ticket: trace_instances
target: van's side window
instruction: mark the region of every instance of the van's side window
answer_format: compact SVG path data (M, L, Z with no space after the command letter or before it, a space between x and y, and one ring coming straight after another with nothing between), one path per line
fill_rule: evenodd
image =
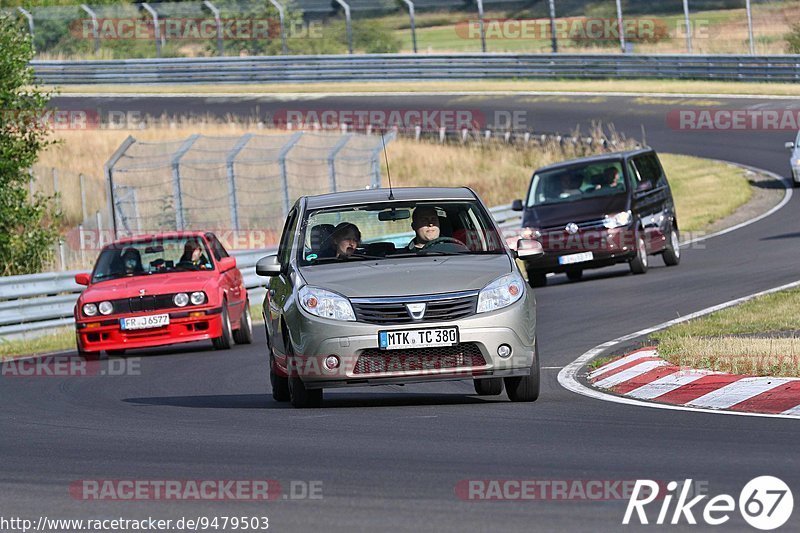
M658 186L662 173L661 168L654 154L648 153L634 158L633 161L635 166L638 171L640 182L636 190L649 190Z

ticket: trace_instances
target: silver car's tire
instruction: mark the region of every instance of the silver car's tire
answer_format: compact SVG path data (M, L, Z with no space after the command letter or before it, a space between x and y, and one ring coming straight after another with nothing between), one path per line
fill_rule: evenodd
M323 393L323 389L314 389L310 390L306 388L303 382L299 377L294 376L288 378L288 387L291 405L296 408L317 408L322 406ZM289 360L289 368L292 368L292 359L294 355L294 350L289 339L287 342L287 357Z
M245 301L245 306L240 319L239 328L233 332L233 338L236 344L252 344L253 340L253 336L252 321L249 301Z
M504 386L502 378L489 378L485 379L474 379L474 387L477 394L483 396L495 396L502 393Z
M534 356L535 360L532 365L530 375L526 376L510 377L504 378L505 386L509 399L514 402L532 402L537 400L539 396L540 386L540 366L538 348L538 341L536 341Z
M290 401L289 378L279 375L276 371L274 358L270 355L270 379L273 399L278 402L285 402Z
M534 273L528 275L528 283L532 288L543 287L547 285L547 275L543 273Z

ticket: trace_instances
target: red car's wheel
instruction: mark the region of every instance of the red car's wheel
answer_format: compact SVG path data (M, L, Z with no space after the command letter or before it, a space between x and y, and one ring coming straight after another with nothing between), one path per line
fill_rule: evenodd
M245 306L240 318L239 324L239 328L233 332L233 338L236 344L252 344L253 338L252 322L249 301L245 301Z
M222 322L222 334L218 337L211 340L215 350L225 350L230 349L233 343L233 334L229 315L227 307L227 303L223 303L221 316Z

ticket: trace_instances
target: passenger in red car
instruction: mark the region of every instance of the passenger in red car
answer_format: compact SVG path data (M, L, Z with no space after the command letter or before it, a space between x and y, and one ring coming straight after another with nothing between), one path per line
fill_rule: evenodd
M127 248L121 256L125 275L131 276L143 272L143 267L140 254L138 250L134 248Z

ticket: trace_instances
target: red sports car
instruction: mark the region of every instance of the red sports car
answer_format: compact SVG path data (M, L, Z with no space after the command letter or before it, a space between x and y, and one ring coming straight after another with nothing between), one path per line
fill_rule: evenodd
M175 232L119 240L103 248L91 274L83 273L75 275L76 283L87 286L79 298L74 311L78 352L82 354L97 354L104 350L110 354L120 354L126 350L211 339L215 349L228 349L234 343L252 343L252 325L247 294L241 273L237 267L235 258L231 257L213 233L191 232Z

